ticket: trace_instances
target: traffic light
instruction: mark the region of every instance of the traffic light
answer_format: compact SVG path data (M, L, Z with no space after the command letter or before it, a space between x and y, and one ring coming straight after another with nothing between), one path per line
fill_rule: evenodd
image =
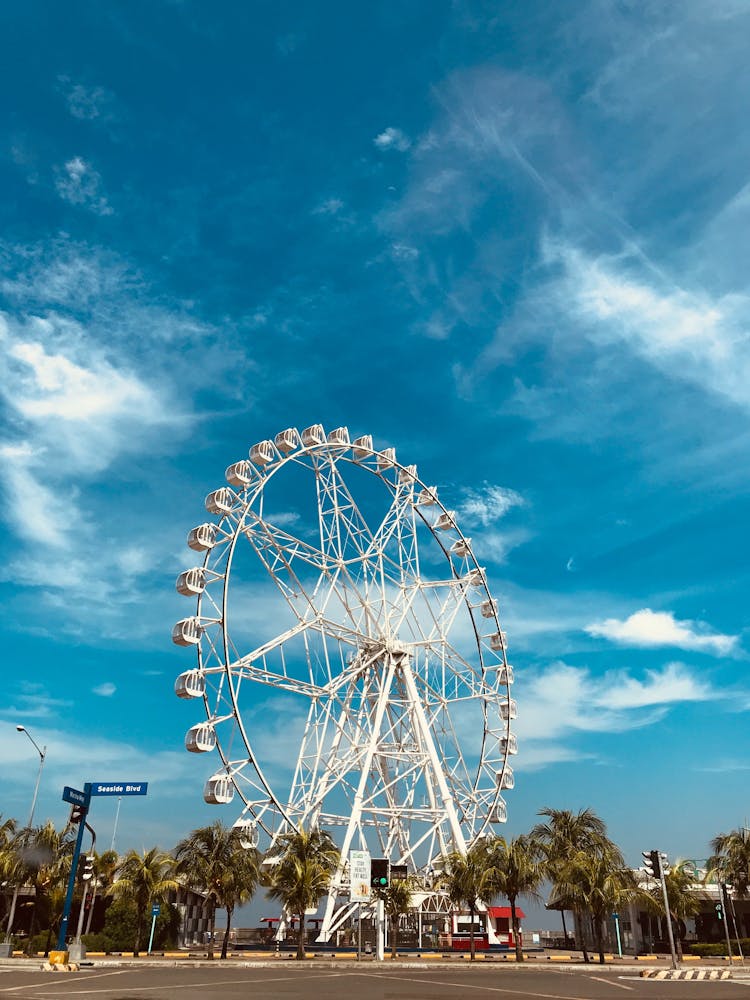
M648 852L642 852L645 862L645 866L648 871L655 879L659 879L661 876L661 861L659 852L656 850L652 850Z
M375 889L384 889L388 887L390 883L390 867L389 860L384 858L373 858L371 861L371 887Z
M82 880L87 881L93 877L95 858L92 854L83 858L84 862L81 874Z
M87 814L87 810L83 805L73 804L71 810L69 821L71 825L77 824L83 820Z
M716 902L715 907L717 918L721 922L723 919L723 908L721 902Z

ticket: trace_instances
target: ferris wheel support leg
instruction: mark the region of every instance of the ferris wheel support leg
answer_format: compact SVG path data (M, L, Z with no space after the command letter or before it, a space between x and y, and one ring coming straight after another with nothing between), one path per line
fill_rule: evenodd
M361 768L360 778L355 796L341 849L339 865L331 884L318 940L325 942L329 938L335 904L348 855L355 832L360 828L362 805L374 755L380 738L380 733L395 673L397 661L393 655L388 655L385 659L386 669L384 679L378 695L376 709L366 753Z
M465 855L467 847L456 811L454 802L443 771L416 685L408 656L404 655L399 662L404 683L412 703L415 719L417 723L423 745L428 755L446 814L456 850Z

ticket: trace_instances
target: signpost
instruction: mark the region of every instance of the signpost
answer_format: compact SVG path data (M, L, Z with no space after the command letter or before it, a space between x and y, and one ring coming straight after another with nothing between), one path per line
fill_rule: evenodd
M365 851L350 851L349 856L350 891L350 901L358 902L358 961L361 960L362 943L361 927L362 903L371 901L371 855Z
M148 954L151 954L153 942L156 920L160 913L160 904L153 904L151 910L152 916L152 920L148 950Z
M64 785L62 799L72 805L71 822L78 822L78 832L71 864L71 868L57 943L57 951L50 956L52 964L57 964L55 957L64 955L68 924L72 905L76 876L85 826L95 836L93 831L86 821L90 807L91 797L105 795L147 795L148 782L86 782L83 791Z
M67 890L57 943L58 952L64 953L67 933L67 928L71 910L77 870L84 830L90 802L90 785L86 783L83 792L66 785L63 791L63 800L72 803L74 811L79 809L78 832L75 844Z

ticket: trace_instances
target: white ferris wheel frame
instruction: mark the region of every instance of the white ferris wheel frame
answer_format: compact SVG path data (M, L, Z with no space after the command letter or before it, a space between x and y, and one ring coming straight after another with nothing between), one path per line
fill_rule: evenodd
M507 817L502 791L515 783L507 758L518 751L510 724L517 711L510 694L513 676L496 607L468 540L433 488L422 483L415 466L398 463L394 449L375 450L369 435L351 442L346 427L326 433L319 424L299 432L291 428L250 448L250 457L227 468L228 484L206 497L206 508L220 520L197 526L188 536L189 547L205 553L202 565L183 572L177 580L177 591L196 600L196 614L175 624L173 639L179 645L197 647L197 667L178 676L175 688L181 698L202 698L207 720L189 729L185 746L194 753L217 750L222 766L204 786L206 802L229 804L236 790L244 805L238 824L246 829L247 842L255 845L262 830L272 843L282 832L314 825L344 828L340 866L333 880L320 936L325 941L350 912L336 901L348 891L348 853L351 848L372 849L424 876L451 850L462 852ZM290 791L283 798L268 779L243 720L241 689L252 682L309 699L309 708ZM229 595L235 549L245 539L292 611L294 625L246 654L236 649L231 638ZM271 479L292 463L315 476L319 537L317 545L264 517L264 496ZM385 515L373 530L360 510L342 474L351 464L368 471L385 483L391 499ZM475 762L467 764L453 719L467 704L483 720ZM419 536L436 543L449 572L437 580L423 574ZM449 638L460 612L469 616L474 663Z

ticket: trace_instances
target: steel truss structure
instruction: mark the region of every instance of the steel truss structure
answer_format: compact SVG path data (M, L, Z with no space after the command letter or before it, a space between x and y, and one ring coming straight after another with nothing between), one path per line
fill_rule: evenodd
M376 450L369 435L351 442L346 427L328 433L316 424L300 433L291 428L250 448L250 457L227 468L227 484L206 497L207 510L218 518L191 530L187 542L204 560L178 577L177 591L196 600L195 613L174 625L174 642L197 650L197 666L179 675L175 687L179 697L202 699L206 718L189 729L185 746L194 753L217 751L221 764L203 789L206 802L229 803L239 795L247 843L272 842L284 831L315 825L334 831L343 859L331 887L320 936L325 941L349 914L347 858L350 848L370 850L419 873L424 887L447 852L465 849L507 818L502 791L514 785L508 757L517 751L510 724L517 711L510 694L513 677L494 599L455 514L443 507L435 488L423 484L414 465L402 465L391 448ZM248 719L259 702L260 684L303 709L304 723L297 747L276 739L272 756L292 763L287 788L274 787ZM233 600L234 574L241 551L265 569L264 581L272 581L280 614L251 629L243 619L241 600ZM245 648L233 635L252 635ZM284 476L294 479L285 493Z

